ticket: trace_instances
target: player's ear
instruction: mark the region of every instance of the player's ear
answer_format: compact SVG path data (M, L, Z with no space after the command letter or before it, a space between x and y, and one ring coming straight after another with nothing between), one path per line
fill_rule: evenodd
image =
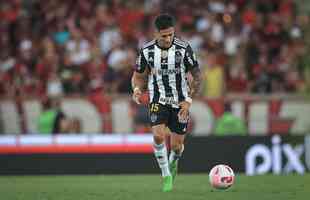
M159 37L159 33L156 29L154 32L154 36L157 40Z
M155 38L159 38L160 36L160 31L159 30L155 28L154 34Z

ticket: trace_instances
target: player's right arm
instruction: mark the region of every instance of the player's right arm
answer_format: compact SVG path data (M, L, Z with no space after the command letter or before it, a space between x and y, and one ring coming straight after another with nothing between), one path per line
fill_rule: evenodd
M139 100L142 94L142 91L146 88L148 75L148 65L147 60L146 60L142 50L141 50L137 59L136 64L135 70L132 77L131 82L132 87L133 91L133 99L137 104L141 104Z
M147 80L147 71L146 69L143 73L135 72L134 72L131 80L133 91L133 100L138 104L140 104L140 102L139 100L142 94L142 91L145 89Z

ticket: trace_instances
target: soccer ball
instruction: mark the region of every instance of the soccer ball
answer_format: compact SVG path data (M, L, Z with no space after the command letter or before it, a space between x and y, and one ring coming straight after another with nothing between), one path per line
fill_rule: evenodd
M233 185L234 181L234 173L232 169L227 165L219 164L221 165L217 165L212 168L209 174L209 181L212 186L213 187L217 189L226 189Z

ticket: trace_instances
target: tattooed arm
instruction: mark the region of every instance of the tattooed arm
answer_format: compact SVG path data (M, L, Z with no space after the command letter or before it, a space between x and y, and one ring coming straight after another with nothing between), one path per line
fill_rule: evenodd
M134 92L135 88L139 88L140 91L145 91L147 86L148 76L148 70L146 70L142 73L140 73L135 71L133 74L131 81L132 90L133 90Z
M185 55L184 62L186 68L186 72L190 72L191 77L190 77L189 81L190 91L190 95L191 97L195 97L200 95L201 89L202 76L201 71L199 66L198 61L195 54L190 46L188 44Z
M195 97L200 96L201 90L202 76L201 71L199 67L195 67L190 70L190 72L192 76L192 80L190 84L190 95L191 97Z
M191 105L192 101L192 97L195 97L199 95L201 86L202 77L197 59L189 44L186 49L184 60L184 64L186 68L186 72L190 72L191 76L192 76L192 80L189 85L190 87L190 92L189 97L185 97L185 101L180 102L179 106L181 108L178 115L180 120L181 119L187 119L189 110L189 108Z
M140 104L140 97L142 96L142 92L146 89L148 76L149 71L147 62L145 58L142 50L140 50L140 52L136 62L135 70L132 77L131 82L131 84L133 92L133 100L138 104Z

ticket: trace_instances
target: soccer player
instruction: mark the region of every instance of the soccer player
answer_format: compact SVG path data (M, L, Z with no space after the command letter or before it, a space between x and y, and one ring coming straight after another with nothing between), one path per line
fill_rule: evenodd
M149 110L150 121L152 129L154 142L154 153L162 173L163 181L163 191L168 192L172 190L173 186L173 181L177 173L178 161L181 157L184 150L184 141L188 123L189 115L189 109L192 103L192 97L199 92L201 83L201 74L196 57L188 43L175 37L175 22L173 17L167 14L161 14L155 18L155 39L145 44L143 48L140 50L132 80L133 98L136 103L140 104L140 98L144 90L148 90L150 99ZM170 133L171 149L170 155L168 160L167 150L165 140L167 134ZM187 77L189 71L193 78L191 83L189 83Z

